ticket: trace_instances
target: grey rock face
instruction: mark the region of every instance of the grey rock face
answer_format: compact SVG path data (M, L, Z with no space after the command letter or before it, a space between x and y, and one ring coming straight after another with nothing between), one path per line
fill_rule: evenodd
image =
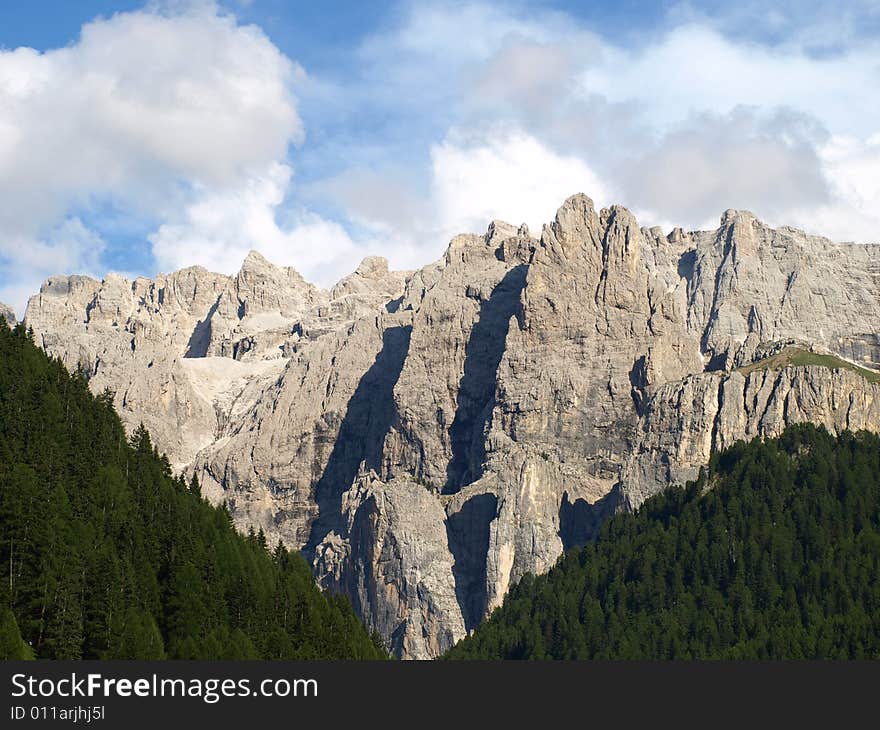
M589 539L609 513L637 506L670 484L693 478L712 452L743 438L777 434L790 422L813 421L837 432L846 428L880 430L880 386L869 376L880 367L880 246L835 244L790 228L770 229L746 211L726 211L716 231L642 229L624 207L596 211L588 197L578 194L567 200L537 240L526 229L495 221L484 235L458 235L440 260L411 273L390 272L384 260L369 258L327 293L252 254L235 278L189 269L152 280L61 278L49 280L28 307L27 317L47 350L87 369L93 388L112 387L129 426L143 420L180 469L197 472L210 499L227 500L239 527L261 526L269 538L303 550L323 586L349 595L363 618L403 658L433 658L472 629L525 573L547 571L566 548ZM849 367L751 365L794 343L849 361Z
M38 343L72 369L82 367L96 393L108 388L115 392L115 403L125 424L132 429L143 421L176 468L184 470L200 449L223 440L240 422L263 390L278 379L288 359L317 339L351 324L356 318L403 292L403 274L387 272L382 276L355 273L349 278L360 284L359 297L335 296L306 282L292 269L274 266L256 252L250 252L237 276L227 277L194 267L151 279L139 278L132 281L111 273L101 282L84 276L50 277L28 304L25 320L34 330ZM370 272L381 266L372 260Z
M439 499L415 482L403 478L384 483L371 473L359 476L341 499L342 531L328 533L316 548L315 567L323 585L331 590L344 592L352 598L355 608L368 624L382 628L393 652L413 659L430 659L449 649L464 632L464 622L453 583L449 580L455 562L448 548L444 512Z
M17 319L12 308L5 304L0 301L0 318L6 321L9 326L12 327L17 323Z
M684 483L697 477L699 467L707 463L712 452L724 449L741 439L778 436L789 424L803 422L821 424L831 433L880 429L880 383L871 383L860 374L844 369L831 369L819 366L786 367L778 371L758 370L748 374L713 372L692 375L680 382L666 384L652 397L640 422L634 453L624 465L616 491L626 508L633 509L658 491L658 485Z

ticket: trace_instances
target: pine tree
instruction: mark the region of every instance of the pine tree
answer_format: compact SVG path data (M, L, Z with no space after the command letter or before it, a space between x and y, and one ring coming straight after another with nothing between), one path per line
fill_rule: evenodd
M193 473L188 488L189 492L197 497L201 498L201 488L199 482L195 473Z
M29 660L34 659L34 654L32 649L22 638L14 615L11 609L4 605L0 605L0 660Z

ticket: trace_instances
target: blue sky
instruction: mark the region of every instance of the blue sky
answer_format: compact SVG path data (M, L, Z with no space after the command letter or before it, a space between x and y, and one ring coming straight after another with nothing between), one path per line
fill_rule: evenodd
M21 311L44 278L56 273L151 275L194 263L233 274L251 247L325 285L352 270L364 254L385 254L394 266L411 268L435 259L455 232L482 231L493 217L540 229L567 195L586 191L600 206L619 202L631 208L645 225L708 227L726 207L749 208L773 224L791 224L844 241L880 239L880 13L876 2L825 3L812 0L763 2L385 2L296 3L279 0L202 0L33 2L0 6L0 298Z

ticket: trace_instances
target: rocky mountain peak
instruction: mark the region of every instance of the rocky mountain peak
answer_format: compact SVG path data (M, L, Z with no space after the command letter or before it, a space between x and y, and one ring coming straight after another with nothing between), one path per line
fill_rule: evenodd
M366 256L353 273L343 278L332 287L329 294L331 306L339 310L344 310L353 318L382 307L388 303L399 298L402 294L408 272L390 271L387 259L380 256Z
M271 262L256 250L251 250L245 258L235 278L240 288L244 288L254 285L258 282L282 284L289 288L300 288L305 290L318 288L309 282L294 268L277 265Z
M241 266L241 270L257 270L269 268L275 268L260 252L255 249L251 249L247 254Z
M597 231L599 227L599 222L593 200L582 192L568 198L559 208L551 225L557 238L575 237L587 230Z
M494 220L489 224L485 238L487 245L496 244L506 239L516 237L522 234L520 229L510 224L500 220ZM528 230L526 226L524 235L528 235Z
M305 308L315 305L324 298L318 287L306 281L294 268L278 266L270 262L257 251L251 250L246 257L230 288L238 299L244 306L244 315L263 311L278 310L290 316L301 315Z
M47 278L40 287L40 293L55 296L66 296L70 294L76 294L83 291L91 291L100 283L91 277L80 275L71 275L69 276L55 276Z
M360 277L373 279L380 278L388 274L389 270L388 260L384 257L380 256L366 256L359 264L354 273Z
M720 228L727 228L736 224L744 225L756 223L760 223L756 215L750 211L737 209L727 209L722 214L720 220Z
M688 234L680 227L676 227L667 235L667 242L674 244L681 244L687 240Z

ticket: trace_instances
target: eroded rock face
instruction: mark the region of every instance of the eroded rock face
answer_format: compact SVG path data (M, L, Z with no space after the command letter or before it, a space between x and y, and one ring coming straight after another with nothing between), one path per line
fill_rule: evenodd
M327 534L316 548L314 565L323 585L331 590L344 592L352 598L355 608L369 625L379 628L396 654L414 659L430 659L448 650L464 633L465 625L453 582L448 579L454 568L454 559L448 548L444 511L439 501L421 485L408 479L397 479L384 483L371 472L357 476L351 488L341 496L341 529Z
M6 321L6 322L11 328L17 323L17 319L14 312L11 307L1 302L0 303L0 318Z
M323 586L349 594L364 620L403 658L437 656L476 625L525 573L549 570L564 549L589 539L609 513L635 507L667 485L691 479L713 451L744 437L778 434L788 423L812 420L836 432L846 428L880 430L880 386L863 371L818 365L744 368L794 341L869 369L880 367L880 245L838 245L790 228L770 229L746 211L726 211L716 231L642 229L624 207L596 211L589 198L579 194L566 201L540 237L496 220L484 235L458 235L440 260L412 273L391 272L383 259L369 258L327 293L253 254L235 278L189 269L152 280L57 278L47 282L26 313L46 350L88 370L93 388L113 387L127 425L143 420L180 468L199 473L207 496L228 502L239 527L261 526L269 538L303 550Z
M727 448L738 440L778 436L789 424L804 422L820 424L833 434L848 430L880 430L880 383L869 382L863 375L846 369L830 369L818 365L770 370L757 370L745 375L739 372L709 372L692 375L682 381L663 385L652 397L640 422L634 452L622 469L620 481L614 491L627 509L634 509L658 491L658 485L681 484L696 478L700 467L708 462L711 453Z
M25 321L34 331L38 343L72 369L83 368L95 393L110 388L125 425L131 429L143 422L177 469L187 468L199 450L221 441L239 425L262 391L278 379L288 359L324 336L350 325L356 318L402 292L405 274L385 271L384 277L355 273L349 278L361 283L360 299L352 303L351 297L323 291L305 281L293 269L274 266L256 252L250 252L237 276L229 277L193 267L156 278L129 280L111 273L101 282L84 276L50 277L28 304ZM378 266L374 260L367 268L371 271Z

